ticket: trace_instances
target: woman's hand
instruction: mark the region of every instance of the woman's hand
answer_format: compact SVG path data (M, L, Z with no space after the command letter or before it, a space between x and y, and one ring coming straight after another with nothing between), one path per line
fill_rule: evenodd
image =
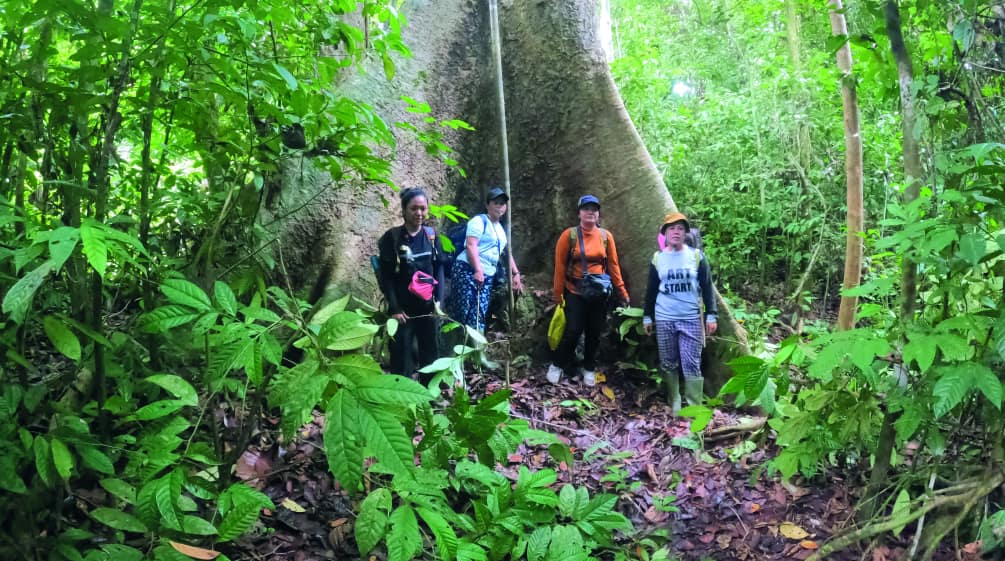
M392 314L392 318L396 319L399 323L400 324L404 324L407 322L408 316L404 313L399 313L395 314Z
M484 284L485 280L485 276L484 272L480 269L476 269L473 274L473 278L478 285Z
M708 335L714 335L717 330L717 321L712 320L710 321L706 321L706 327Z
M522 282L522 277L519 273L515 273L512 278L513 280L513 290L519 294L523 294L524 290L524 286Z

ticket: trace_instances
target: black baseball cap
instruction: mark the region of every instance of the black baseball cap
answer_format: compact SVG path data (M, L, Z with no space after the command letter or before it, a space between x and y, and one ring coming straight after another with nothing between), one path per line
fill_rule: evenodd
M508 203L509 197L504 190L500 187L494 187L489 190L486 196L486 202L489 202L495 199L500 198L504 198Z

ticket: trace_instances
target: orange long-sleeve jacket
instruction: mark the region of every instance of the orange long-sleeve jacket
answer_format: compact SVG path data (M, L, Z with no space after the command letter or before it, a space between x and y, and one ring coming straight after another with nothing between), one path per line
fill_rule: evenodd
M553 302L561 303L565 289L578 295L578 282L583 276L578 239L573 245L570 230L575 231L575 228L567 228L560 236L556 244L553 286ZM583 241L586 252L587 268L589 273L600 274L605 272L604 267L605 250L600 227L589 230L583 230ZM607 231L607 246L606 250L607 266L606 272L610 275L614 287L622 300L627 301L629 297L621 274L619 260L614 237Z

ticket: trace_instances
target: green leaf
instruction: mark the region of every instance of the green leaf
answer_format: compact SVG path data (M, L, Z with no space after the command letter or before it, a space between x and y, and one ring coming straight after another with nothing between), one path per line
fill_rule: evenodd
M80 227L80 236L83 243L83 252L88 262L101 277L105 276L108 263L108 248L104 231L96 225L97 223L92 220L85 220Z
M388 561L410 561L422 549L422 541L414 511L409 505L402 505L395 509L390 516L390 531L387 537Z
M52 269L53 265L51 261L46 261L17 281L8 291L3 300L2 311L10 317L17 324L23 323L36 291L42 284Z
M48 440L42 437L37 437L34 441L35 462L36 472L43 483L50 487L55 484L57 475L53 463L51 449Z
M936 400L934 411L936 418L940 418L953 409L959 404L972 387L971 385L972 379L969 370L966 366L953 366L951 367L944 367L937 370L940 376L933 388L933 394Z
M410 405L430 402L431 398L430 390L416 382L402 376L381 374L369 376L358 381L356 387L352 390L354 395L362 401L380 405Z
M318 375L318 363L313 360L307 360L290 369L282 370L276 376L270 388L269 395L269 403L282 409L282 428L285 435L292 436L296 430L309 420L314 408L318 405L329 383L328 376Z
M358 349L368 344L375 333L379 330L379 326L369 323L364 323L362 317L354 312L347 311L336 314L323 325L318 335L321 345L330 350L345 351Z
M359 411L359 423L366 445L374 454L382 466L397 475L409 474L414 464L414 451L411 439L406 432L402 423L395 418L392 412L380 407L371 407L367 408L360 406Z
M385 536L387 532L388 520L388 512L391 508L391 494L386 488L378 488L369 494L360 504L359 513L354 526L354 532L359 552L364 556L368 555Z
M53 316L45 316L43 323L44 330L49 339L60 353L79 363L81 356L81 345L76 335L59 319Z
M456 561L487 561L488 557L486 551L480 546L474 543L463 541L458 544Z
M993 371L984 365L975 364L972 372L973 382L972 386L977 388L997 410L1002 410L1003 390L1001 381Z
M191 515L184 515L182 519L182 530L189 534L204 536L216 535L218 532L212 523L200 517Z
M282 77L285 82L287 87L290 91L294 91L298 89L298 83L296 78L283 66L273 61L273 66L277 73Z
M135 414L137 419L141 421L147 421L162 418L175 412L186 406L186 403L180 400L159 400L140 408Z
M134 504L136 501L136 488L122 480L114 478L106 478L99 482L102 488L129 504Z
M564 484L559 493L559 497L558 508L561 515L570 518L576 513L578 505L578 496L575 487L570 484Z
M237 313L237 302L235 294L227 284L217 280L214 284L214 295L217 301L217 302L224 311L231 316L235 316Z
M196 285L184 279L167 279L161 283L160 289L165 295L171 303L184 306L204 312L208 312L212 311L212 305L209 298L203 290Z
M140 533L144 533L149 530L142 522L133 515L114 509L101 507L91 512L91 517L99 522L117 530Z
M96 447L87 445L77 444L74 448L80 457L83 464L87 467L103 474L110 475L115 473L114 466L110 458Z
M892 510L891 517L892 520L897 520L905 518L910 515L910 505L911 499L910 495L906 489L902 489L899 493L896 499ZM906 520L905 523L899 525L893 529L893 533L898 536L903 530L906 524Z
M547 557L548 561L585 561L589 555L585 550L582 536L577 528L570 526L560 525L554 527L552 533L552 538L550 543Z
M167 528L178 531L182 531L179 513L175 500L180 493L176 494L172 488L172 478L176 472L172 471L154 482L154 499L159 513L160 513L163 523Z
M908 333L909 342L903 346L902 350L904 363L908 364L912 361L917 362L919 371L926 372L932 365L936 356L937 344L935 338L927 335L915 333Z
M76 247L80 239L80 233L78 229L67 226L63 226L52 231L48 237L48 246L50 257L54 270L58 272L72 254Z
M383 376L383 372L379 364L371 356L360 354L349 354L336 357L328 363L333 372L342 375L351 386L355 386L374 376Z
M538 526L528 539L527 550L527 561L542 561L547 553L549 545L551 541L551 526Z
M344 311L351 297L349 293L342 297L326 305L312 315L309 321L311 325L321 326L337 313Z
M192 311L188 308L182 306L172 305L157 308L148 313L143 315L140 321L141 330L150 333L164 332L176 327L186 324L200 317L201 313Z
M339 390L329 402L326 412L323 438L329 468L342 487L352 493L361 485L364 456L363 452L362 429L359 422L360 414L360 406L353 396L346 390Z
M225 514L217 529L219 540L223 542L229 541L241 536L252 527L258 519L262 506L254 503L244 503L236 505Z
M187 381L179 376L170 374L156 374L146 378L147 381L162 388L174 396L185 405L190 406L198 406L198 396L193 386Z
M679 415L683 417L690 417L694 419L691 424L690 430L694 433L701 432L709 423L713 415L713 409L699 405L690 405L680 410Z
M960 240L959 256L973 267L977 266L986 253L986 242L983 235L975 233L964 234Z
M440 557L444 561L452 561L456 557L458 545L458 539L454 530L445 518L435 511L428 508L418 507L416 511L433 533Z
M26 493L26 485L17 471L16 461L14 457L10 455L0 455L0 489L11 493L22 494Z

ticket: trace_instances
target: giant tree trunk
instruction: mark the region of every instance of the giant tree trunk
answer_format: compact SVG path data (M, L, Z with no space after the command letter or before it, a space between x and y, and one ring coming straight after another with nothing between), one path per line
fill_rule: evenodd
M581 194L592 193L602 200L602 222L613 234L634 303L642 303L648 264L656 247L656 233L665 213L677 209L628 115L611 76L601 43L598 2L585 0L512 0L499 6L512 185L513 246L519 267L539 289L550 285L555 240L561 229L575 222L575 202ZM404 38L416 56L400 64L393 84L386 84L378 71L341 86L372 105L389 122L407 120L421 127L420 118L405 112L401 94L428 102L437 118L462 118L477 128L475 132L447 134L446 141L457 148L468 179L439 163L412 140L399 139L392 171L398 185L423 185L433 192L433 204L453 204L470 213L483 209L482 194L503 179L487 1L439 0L427 3L415 0L406 7L410 23ZM350 193L345 189L324 195L325 202L309 205L306 217L295 219L285 231L284 262L302 286L328 265L332 284L374 288L364 255L375 252L375 241L383 229L399 220L395 201L383 210L375 193ZM723 361L747 351L745 335L720 299L720 335L710 348L709 390L716 390L728 377ZM297 207L324 179L308 170L308 183L284 196L285 208Z

